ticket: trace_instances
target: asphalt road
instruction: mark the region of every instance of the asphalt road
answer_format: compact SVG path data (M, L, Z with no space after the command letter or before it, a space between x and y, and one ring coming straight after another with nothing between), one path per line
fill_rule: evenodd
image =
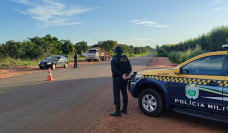
M41 70L37 73L29 74L10 78L0 79L0 133L69 133L86 132L99 118L105 110L113 104L112 83L110 62L104 62L93 64L80 66L76 69L73 69L71 65L67 69L63 68L58 68L52 72L52 74L54 81L49 82L45 81L47 77L47 70ZM131 61L133 67L133 71L138 71L144 68L152 57L152 55L148 55L148 56L136 58L132 58Z

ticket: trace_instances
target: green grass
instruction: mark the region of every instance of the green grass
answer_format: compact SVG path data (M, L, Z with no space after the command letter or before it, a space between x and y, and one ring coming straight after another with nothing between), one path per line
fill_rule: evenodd
M145 56L151 53L149 51L148 53L138 54L128 54L125 56L132 57L136 57Z
M79 56L78 60L80 61L81 60L86 60L86 57L82 56ZM72 56L71 58L69 57L70 62L74 62L74 58Z
M36 66L38 65L40 60L28 60L14 59L7 57L9 58L4 58L0 59L0 68L7 68L21 66Z

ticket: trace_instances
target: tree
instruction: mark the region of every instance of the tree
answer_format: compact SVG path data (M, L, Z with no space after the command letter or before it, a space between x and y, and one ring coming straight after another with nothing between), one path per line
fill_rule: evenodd
M110 53L111 52L112 52L117 45L117 41L109 40L105 41L104 41L100 44L101 45L97 44L106 51Z
M8 54L10 57L15 59L20 58L23 53L24 49L23 51L22 46L20 42L16 42L11 40L11 41L6 42L6 50Z
M76 49L78 54L81 55L82 55L82 51L87 51L89 48L88 44L86 43L88 42L82 41L75 44L75 49Z
M160 45L156 45L156 51L158 51L160 47L158 46ZM165 47L167 45L162 45Z
M25 48L25 55L24 53L23 58L32 60L34 59L38 59L42 57L43 55L42 51L43 53L43 51L41 46L35 44L35 43L28 41L27 42L23 42L23 44Z
M29 39L31 42L36 44L37 45L42 47L43 49L43 53L42 55L46 56L52 54L60 54L62 53L61 48L61 43L58 39L57 37L53 37L49 34L43 37L42 38L38 37L29 38Z
M3 58L8 56L8 51L7 53L6 45L5 44L1 44L0 47L0 58Z
M198 44L203 50L210 51L217 51L222 50L222 45L226 43L227 43L228 33L228 26L220 26L222 27L218 27L211 30L212 31L206 34L203 34L200 36L196 38L186 40L177 44L172 45L171 47L167 47L167 45L163 45L162 48L164 48L167 52L176 51L187 51L190 47L190 49L194 49L197 45Z
M66 55L71 54L74 50L73 44L69 41L71 40L61 40L62 44L61 45L61 49L64 55L65 54Z
M157 52L158 56L161 57L167 57L167 53L165 49L161 48L159 48Z

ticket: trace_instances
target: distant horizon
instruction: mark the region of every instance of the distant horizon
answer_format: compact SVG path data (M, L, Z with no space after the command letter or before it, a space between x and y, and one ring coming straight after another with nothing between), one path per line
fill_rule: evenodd
M20 42L29 41L29 38L34 38L32 37L28 37L26 41L25 39L21 41L9 40L5 42L4 43L0 43L0 45L5 44L6 44L6 42L11 41ZM81 40L83 41L78 41L80 42L85 41L83 42L87 42L88 46L90 46L97 45L99 41L97 43L89 45L87 41ZM57 37L59 41L64 40L69 40L69 39L60 39ZM145 47L150 45L146 45L144 46L133 46L136 47ZM35 36L33 37L38 37L42 38L46 36L47 35L45 35L41 37L39 36ZM77 43L79 42L77 42L73 43L70 39L71 42L71 43L75 45ZM49 35L52 37L56 37L57 36L53 36L50 34L46 34ZM116 42L119 44L124 44L122 43L118 43L118 41ZM104 41L110 41L108 40L101 40ZM112 41L117 41L115 40L109 40ZM126 44L127 45L131 46L132 45ZM152 48L151 45L150 47Z
M94 2L94 0L80 0L76 1L70 0L42 0L38 1L26 0L5 0L0 2L1 3L0 14L1 18L0 25L0 44L3 44L10 40L22 42L23 41L36 36L41 37L49 34L56 37L60 40L69 40L74 44L83 41L87 42L89 46L96 44L98 41L113 40L121 44L132 45L136 47L149 46L153 48L157 45L161 46L167 44L176 44L180 42L200 36L209 32L214 28L223 26L227 26L228 18L225 17L228 11L228 0L193 0L189 1L171 0L173 1L165 0L161 1L151 0L143 0L139 1L135 0L124 0L126 1L117 0L113 1L101 0Z
M163 44L158 46L169 45L175 45L182 42L192 39L197 38L202 35L204 35L210 32L214 29L216 28L223 27L224 26L224 27L228 27L228 26L225 26L224 25L222 26L215 27L206 33L203 33L197 36L198 37L189 38L185 40L175 43L171 44ZM39 36L27 37L27 39L25 39L21 41L9 40L3 43L0 43L0 45L4 44L9 41L22 42L30 40L29 39L29 38L38 37L42 38L42 37L47 36L45 35L41 37L42 36ZM87 42L88 46L92 46L98 44L98 42L99 42L101 41L97 41L97 43L89 45L88 42L84 40L80 41L79 42L81 42L82 42L82 41ZM152 48L156 48L156 45L155 47L151 47L150 45L140 46L132 45L132 46L137 47L144 47L149 46ZM124 43L120 43L117 41L118 44L125 44L130 46L129 44ZM60 39L57 37L59 41L62 40L69 40L69 39ZM79 43L77 42L72 42L70 39L71 42L72 43L75 45L77 43ZM52 37L56 37L57 36L53 36L50 34L46 34L49 35ZM103 41L109 41L107 40L100 40ZM115 41L117 40L113 40L111 41Z

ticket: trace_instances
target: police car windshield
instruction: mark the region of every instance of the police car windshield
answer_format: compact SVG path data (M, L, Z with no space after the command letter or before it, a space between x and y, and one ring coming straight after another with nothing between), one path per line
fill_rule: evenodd
M96 53L96 50L89 50L88 53Z

